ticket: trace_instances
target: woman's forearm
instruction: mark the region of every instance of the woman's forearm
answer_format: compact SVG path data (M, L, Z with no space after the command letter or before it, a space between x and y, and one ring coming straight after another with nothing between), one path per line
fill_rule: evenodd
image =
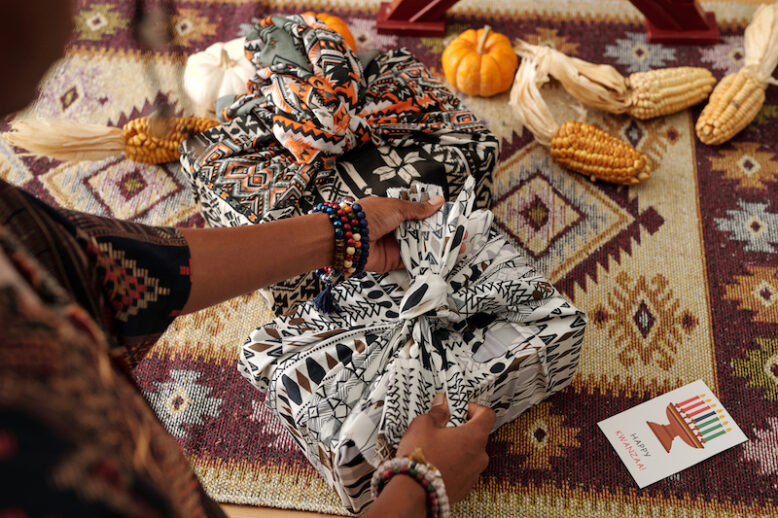
M182 313L193 312L225 300L331 264L334 252L333 229L328 217L323 212L305 216L256 225L227 228L203 229L178 229L188 242L191 259L191 293Z
M241 227L213 229L179 229L190 245L192 290L182 313L195 311L231 298L331 264L333 260L335 244L333 225L325 213L317 213L273 222ZM392 233L404 221L411 219L424 219L435 213L444 203L443 197L438 195L426 202L413 202L404 200L371 196L358 200L369 221L369 239L370 249L365 267L368 271L383 272L402 267L402 261Z

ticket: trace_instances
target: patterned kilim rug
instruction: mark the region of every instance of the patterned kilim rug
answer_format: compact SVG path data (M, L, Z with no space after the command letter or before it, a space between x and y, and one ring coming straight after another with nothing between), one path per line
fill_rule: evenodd
M649 182L631 189L592 183L557 166L526 132L520 134L507 106L507 96L465 100L502 140L502 153L494 184L494 210L502 230L545 271L553 283L591 317L578 374L569 388L498 431L489 444L491 463L472 496L455 509L455 516L778 516L778 153L778 88L771 87L759 117L733 141L716 149L700 144L691 131L699 109L647 123L590 113L590 119L632 143L660 165ZM235 371L239 347L250 330L271 317L260 296L255 293L178 320L137 370L138 381L155 410L186 451L209 492L220 501L343 513L338 502L263 405L261 396ZM755 7L749 3L710 3L724 32L720 44L708 47L666 47L647 43L639 13L627 2L601 0L557 1L467 0L452 9L449 34L488 23L498 32L548 45L590 61L610 63L624 73L676 65L706 66L719 78L743 64L743 30ZM114 125L150 111L159 98L173 103L180 111L189 111L177 85L182 65L167 54L144 59L134 47L131 26L133 1L80 1L73 44L65 60L48 75L31 115L61 117ZM707 382L749 437L751 441L640 491L596 426L597 421L697 378ZM118 157L100 162L71 164L27 157L0 140L0 175L51 203L145 223L188 226L204 224L186 179L175 166L141 166ZM190 52L246 32L252 20L273 13L311 9L336 13L348 21L360 48L406 46L438 74L445 39L384 36L375 33L376 0L281 2L246 0L180 0L175 25L177 43ZM549 95L564 100L559 91L550 88Z

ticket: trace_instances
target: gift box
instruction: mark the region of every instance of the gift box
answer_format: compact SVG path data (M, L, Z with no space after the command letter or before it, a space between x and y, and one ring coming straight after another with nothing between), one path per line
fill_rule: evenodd
M335 489L350 512L362 512L370 502L369 477L381 462L391 456L413 418L428 411L435 394L443 391L448 398L451 426L465 422L469 400L491 407L497 413L497 428L569 384L576 370L587 317L562 297L492 225L492 212L473 209L476 181L469 177L457 199L426 220L404 222L396 232L405 269L382 275L368 273L335 286L331 292L340 311L322 314L311 302L298 306L294 312L255 330L243 345L238 370L266 395L265 403L280 417L311 463ZM389 195L421 201L441 192L440 186L419 185L406 189L389 189Z
M207 223L212 226L233 226L260 223L307 213L317 203L347 197L357 199L370 195L384 196L388 187L406 187L417 181L439 185L449 200L457 196L467 176L476 177L477 206L487 208L490 204L491 174L499 154L497 139L475 115L405 48L354 54L338 34L309 15L273 16L261 21L246 38L245 51L257 71L248 84L249 94L217 101L226 123L187 140L181 147L181 166L190 179ZM313 298L323 287L313 275L307 274L275 285L269 292L276 314L286 313L294 304Z

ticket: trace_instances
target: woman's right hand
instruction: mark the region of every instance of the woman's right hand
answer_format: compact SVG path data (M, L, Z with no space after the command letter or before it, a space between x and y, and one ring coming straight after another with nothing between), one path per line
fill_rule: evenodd
M486 449L489 434L494 426L496 415L491 409L473 403L469 404L467 422L457 427L446 427L450 416L447 401L444 394L440 393L434 399L429 413L415 418L402 438L397 451L397 457L410 457L417 448L421 449L427 461L441 471L450 505L466 496L488 464ZM424 518L427 514L427 493L420 483L408 476L398 474L390 480L363 518Z
M468 421L457 427L446 427L450 415L446 397L440 392L435 398L428 414L421 415L415 418L404 435L397 449L397 457L410 456L417 448L421 448L425 458L441 472L449 500L452 504L464 498L472 488L480 475L488 466L488 456L486 452L487 441L496 419L496 414L491 409L471 402L468 408Z

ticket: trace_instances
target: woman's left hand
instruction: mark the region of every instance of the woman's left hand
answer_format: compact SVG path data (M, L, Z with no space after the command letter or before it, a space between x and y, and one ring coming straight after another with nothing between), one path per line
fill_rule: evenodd
M383 273L403 267L398 244L393 232L403 221L424 219L434 214L444 204L444 197L436 196L425 202L413 202L405 200L372 196L358 200L368 219L369 241L370 246L368 259L364 269L371 272Z

